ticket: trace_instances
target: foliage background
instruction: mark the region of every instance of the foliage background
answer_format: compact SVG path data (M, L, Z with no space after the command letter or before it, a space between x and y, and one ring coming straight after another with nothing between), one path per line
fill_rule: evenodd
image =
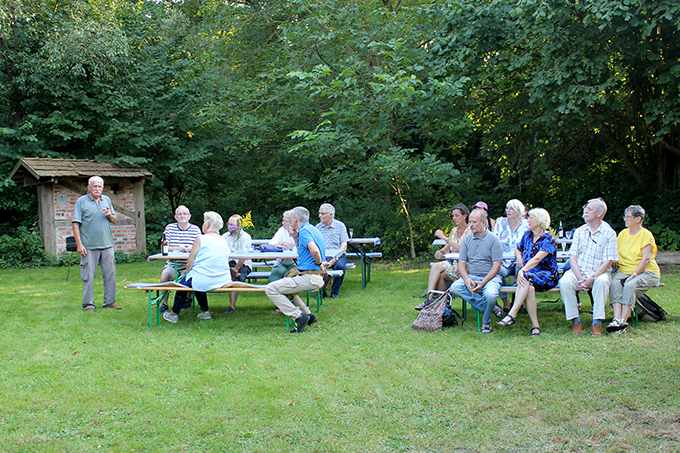
M641 203L649 212L648 222L662 250L680 249L679 199L680 5L671 1L594 0L572 4L558 1L450 1L388 0L365 2L331 0L222 2L213 0L159 1L4 0L0 6L0 174L6 177L19 157L39 156L137 162L156 175L147 185L148 235L152 250L175 205L186 203L197 218L207 208L224 214L253 212L254 236L271 237L284 210L301 203L313 212L321 202L331 202L356 236L381 236L386 257L405 257L427 252L434 228L451 228L449 210L454 203L488 202L492 216L501 216L506 200L517 197L530 206L543 206L568 229L581 225L580 206L590 197L602 196L610 206L609 222L618 230L624 227L619 215L628 204ZM6 180L0 183L1 232L14 235L18 226L32 227L35 220L35 193Z

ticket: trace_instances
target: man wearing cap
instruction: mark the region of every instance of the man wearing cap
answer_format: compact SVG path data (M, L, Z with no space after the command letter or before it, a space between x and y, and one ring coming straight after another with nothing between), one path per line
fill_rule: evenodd
M458 262L458 272L461 277L452 284L450 288L451 293L459 297L483 313L481 333L488 333L492 332L490 320L492 312L496 311L498 316L502 316L502 310L496 304L500 291L502 280L499 272L503 258L502 245L499 238L487 229L487 215L484 209L477 207L471 213L469 217L469 223L472 234L465 237L462 242Z
M485 202L481 201L479 201L472 206L471 211L477 208L483 209L486 213L487 219L487 228L490 232L494 231L495 225L495 221L494 219L489 217L489 213L488 206Z

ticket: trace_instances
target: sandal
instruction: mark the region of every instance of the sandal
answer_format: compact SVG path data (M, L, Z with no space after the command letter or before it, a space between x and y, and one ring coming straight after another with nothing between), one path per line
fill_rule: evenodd
M512 316L508 314L506 316L502 321L497 322L498 325L506 327L512 326L516 324L516 319ZM511 319L508 321L505 320L505 318L509 318Z
M530 331L530 337L536 337L540 335L540 327L532 327Z

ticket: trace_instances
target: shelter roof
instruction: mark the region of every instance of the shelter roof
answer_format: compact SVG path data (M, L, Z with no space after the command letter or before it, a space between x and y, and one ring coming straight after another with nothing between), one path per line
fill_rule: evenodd
M136 164L100 162L82 159L24 158L20 158L8 178L26 183L26 177L29 176L37 182L52 180L56 178L82 178L96 175L106 178L135 178L152 177L153 174Z

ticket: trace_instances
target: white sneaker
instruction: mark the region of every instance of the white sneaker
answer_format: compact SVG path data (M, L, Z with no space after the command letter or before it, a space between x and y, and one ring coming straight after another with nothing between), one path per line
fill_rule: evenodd
M173 323L177 323L179 319L179 317L178 315L171 312L171 311L167 311L163 313L163 318L167 321Z
M210 311L205 311L207 312L202 312L197 315L197 318L200 319L211 319L211 315Z

